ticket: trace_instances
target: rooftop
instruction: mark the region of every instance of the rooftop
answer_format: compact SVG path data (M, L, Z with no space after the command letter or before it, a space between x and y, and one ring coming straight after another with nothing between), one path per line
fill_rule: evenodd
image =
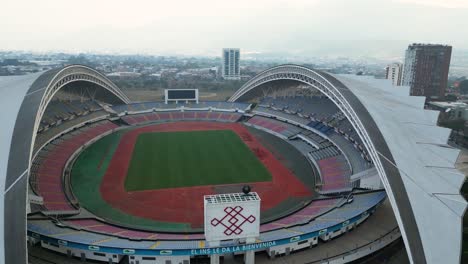
M255 201L259 201L261 200L257 193L255 192L250 192L249 194L239 193L222 194L214 195L205 195L204 198L205 202L211 204L221 204L225 203L242 202Z
M446 109L449 108L467 108L468 106L468 104L467 104L463 102L430 102L427 104L431 105Z

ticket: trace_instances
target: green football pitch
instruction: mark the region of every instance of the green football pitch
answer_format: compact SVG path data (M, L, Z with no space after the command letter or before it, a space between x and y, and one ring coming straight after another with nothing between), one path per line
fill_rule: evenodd
M187 187L195 186L270 181L272 177L266 168L237 134L230 130L213 130L211 131L168 132L143 133L138 136L132 155L125 183L125 187L127 191L151 190L164 188Z

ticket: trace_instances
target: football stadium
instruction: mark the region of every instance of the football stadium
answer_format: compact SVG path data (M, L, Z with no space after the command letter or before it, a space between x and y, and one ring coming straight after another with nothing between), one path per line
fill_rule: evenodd
M465 177L453 166L460 152L446 144L451 130L436 126L439 112L424 109L425 97L408 97L408 87L394 88L389 81L354 75L336 75L296 65L282 65L267 69L245 83L227 101L200 101L196 89L166 91L165 101L149 102L133 102L113 83L101 73L85 65L70 65L59 69L27 75L0 78L0 92L9 95L0 99L4 110L0 114L3 126L0 144L0 175L3 188L0 231L4 243L0 249L1 263L92 263L169 264L208 263L217 257L226 263L241 263L247 253L254 254L257 263L346 263L356 261L403 241L410 263L459 263L461 252L462 218L467 205L459 192ZM260 199L259 233L253 242L233 236L214 245L206 239L204 199L241 192L247 185ZM242 233L244 226L258 219L237 210L226 212L229 222L211 221L212 226L223 224L225 236Z

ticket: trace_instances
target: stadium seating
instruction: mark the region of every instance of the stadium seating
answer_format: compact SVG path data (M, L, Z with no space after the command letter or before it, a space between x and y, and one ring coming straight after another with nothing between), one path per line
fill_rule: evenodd
M278 97L274 98L270 97L263 98L259 104L262 106L270 107L271 108L289 112L289 113L296 114L300 113L304 116L312 118L316 120L325 120L340 110L326 97L324 96L312 96L310 97Z
M299 225L308 225L312 220L317 219L326 214L330 216L330 212L336 212L332 214L338 218L344 218L355 213L358 214L380 202L379 197L382 198L383 196L370 195L372 199L364 198L355 199L355 207L344 210L340 208L343 201L342 198L323 199L313 201L307 206L291 215L281 219L262 225L260 229L262 233L274 231L275 238L282 234L285 228L293 227ZM92 219L78 219L74 220L68 220L62 223L76 229L81 230L85 230L96 233L135 240L199 240L203 239L203 234L170 234L150 232L130 230L124 228L118 227L99 221ZM173 247L175 246L168 241L165 241L166 245ZM331 221L325 221L322 225L329 225ZM123 242L119 241L120 245ZM316 225L311 226L316 227Z
M353 170L349 166L346 158L336 146L329 141L318 134L277 120L259 116L255 116L246 122L281 134L291 139L294 136L302 136L301 138L311 143L316 149L309 148L309 151L301 145L291 141L289 142L294 145L306 155L309 154L310 158L317 162L322 179L325 183L322 187L322 191L330 191L350 187L349 178ZM342 140L334 142L340 146L345 144L346 154L352 155L352 160L357 172L367 169L371 166L362 159L359 153L350 142L335 133L331 127L321 125L316 128L329 135L334 135ZM332 163L337 166L336 171L332 171L328 166ZM323 123L313 121L315 125Z
M211 101L205 101L197 104L192 102L188 103L172 103L166 104L163 102L154 102L136 103L125 105L117 105L112 107L113 110L118 113L131 112L137 113L140 112L155 110L172 110L184 108L195 110L208 110L209 108L221 110L234 111L239 110L244 111L248 108L250 104L245 103L231 102Z
M350 182L349 178L351 174L351 171L347 162L346 158L342 155L331 157L323 159L317 161L322 180L321 190L324 191L338 190L348 188L350 187Z
M297 134L301 132L303 130L293 125L292 125L276 120L265 117L259 116L255 116L251 118L246 122L249 124L269 130L283 135L288 138Z
M354 172L367 169L371 165L363 159L365 155L359 141L352 138L357 134L343 115L334 107L324 106L330 104L324 97L287 97L278 99L266 98L262 101L262 105L256 108L252 117L246 123L283 135L302 152L310 155L316 163L322 178L320 189L322 193L342 190L350 187L350 175ZM28 220L28 230L48 235L52 237L89 245L98 245L121 248L148 249L181 249L200 248L200 243L204 238L203 234L171 234L133 230L92 219L70 219L62 221L60 227L49 221L41 220ZM62 185L62 174L65 164L72 154L87 141L107 131L114 129L117 125L107 120L92 124L61 136L45 146L38 154L32 165L30 181L32 190L44 198L44 210L55 211L68 211L76 209L68 200ZM270 241L276 239L290 238L295 234L313 232L335 225L359 215L373 207L385 198L385 191L355 195L353 202L349 204L345 203L346 199L342 197L315 200L300 210L286 217L261 225L260 241ZM120 118L130 125L136 125L157 122L168 122L190 120L232 122L239 121L243 114L230 111L209 111L204 108L232 110L241 108L245 109L250 105L224 102L211 102L171 104L156 102L114 106L113 110L119 113L128 112ZM55 122L57 131L52 125L42 131L41 135L46 135L49 131L52 136L89 118L109 115L97 103L90 101L81 104L74 102L60 103L51 108L53 115L45 117L46 122ZM269 115L281 117L295 122L289 123L266 117ZM222 241L221 246L236 245L237 241ZM290 124L295 123L309 126L311 130ZM340 149L331 143L327 138L339 145ZM48 142L45 137L38 142ZM304 139L314 143L307 145ZM308 105L313 101L313 106ZM298 141L297 135L301 136Z
M372 164L368 161L366 159L363 152L359 149L359 145L350 141L346 139L341 135L336 133L333 133L329 136L332 141L336 143L344 153L348 159L351 165L353 174L366 170L372 167Z
M312 131L306 130L290 124L262 116L255 116L248 120L246 123L259 127L281 134L290 139L295 139L299 138L303 140L314 147L308 147L293 140L288 141L317 164L321 179L321 184L320 191L324 193L330 193L336 191L341 191L350 190L351 186L350 179L350 175L354 172L359 172L370 168L372 165L363 159L358 149L356 149L352 143L336 133L333 128L327 126L320 122L316 121L309 122L315 129L329 136L333 143ZM337 144L346 151L343 155L335 144ZM349 166L347 158L350 158L352 167Z
M277 110L260 106L257 106L254 111L254 113L265 116L273 116L282 118L288 120L293 121L300 124L305 125L311 121L308 117L300 116L295 114L291 114Z
M316 200L312 202L307 206L295 213L287 217L265 224L260 227L261 232L265 232L282 228L308 223L310 220L315 218L326 212L331 210L335 207L341 199L337 198L332 199Z
M311 156L317 161L328 158L333 157L334 157L340 154L339 150L334 146L326 146L328 147L318 149L311 152L310 153Z
M38 195L43 197L44 201L44 209L50 211L69 211L76 210L68 201L62 185L62 174L67 161L75 151L79 149L83 144L103 133L118 127L110 121L101 121L72 132L63 137L56 139L44 147L33 162L30 179L30 183L32 188Z
M153 240L157 238L160 239L173 239L177 240L188 239L202 239L204 235L198 234L164 234L152 232L139 231L131 230L125 228L119 227L92 219L79 219L75 220L69 220L63 223L76 229L87 230L93 232L111 235L130 239L139 240L146 239Z
M51 102L50 102L47 108L41 121L41 124L38 131L41 132L47 129L52 126L59 125L63 122L69 120L92 113L103 109L97 102L89 100L85 101L80 101L76 100L72 101L66 101L56 100Z
M335 133L340 134L352 144L355 145L355 148L362 153L362 157L369 162L372 162L360 138L350 123L346 118L343 113L338 110L327 98L319 97L279 97L275 98L267 97L262 99L259 105L254 109L254 113L262 115L282 118L302 125L306 125L311 128L329 137ZM302 109L309 109L306 111L291 111L299 107Z
M331 143L327 140L319 135L311 131L304 131L300 134L302 135L308 139L310 141L314 143L314 145L316 145L322 147L326 147L331 145Z
M333 128L329 126L324 124L324 123L317 121L312 121L306 125L328 136L329 135L335 130Z
M110 114L103 110L99 110L94 112L93 112L83 116L79 116L65 121L60 121L60 125L56 125L51 127L44 128L37 134L34 147L34 153L36 153L39 149L41 147L50 140L55 137L62 132L77 126L86 122L104 119Z
M170 250L199 248L204 238L203 234L166 234L131 230L114 226L92 219L77 219L64 221L58 226L47 220L28 220L28 230L33 232L67 241L89 245L135 249L166 249ZM305 234L318 231L338 225L345 221L369 211L384 200L386 196L385 190L376 192L360 193L355 194L351 203L345 198L324 199L312 201L308 206L289 216L261 226L260 241L270 241L282 239L288 239L297 234ZM236 240L221 241L221 246L231 246L236 245Z
M68 220L63 223L73 228L81 230L86 230L92 232L110 235L136 240L152 240L156 239L173 240L192 240L203 239L203 234L169 234L150 232L136 231L114 226L94 219L78 219L76 220ZM341 199L338 198L313 201L302 209L289 216L269 223L261 226L261 232L265 232L283 228L290 226L307 223L311 220L331 210L336 207Z
M130 115L126 115L121 117L125 122L131 125L135 125L154 122L171 122L188 120L193 121L195 120L204 121L236 122L242 115L242 114L234 112L191 111L183 112L175 112L171 111L169 112L153 112L138 114Z
M248 121L248 123L253 125L262 127L275 132L280 133L286 130L288 128L280 122L278 122L271 120L270 119L258 116L255 116Z

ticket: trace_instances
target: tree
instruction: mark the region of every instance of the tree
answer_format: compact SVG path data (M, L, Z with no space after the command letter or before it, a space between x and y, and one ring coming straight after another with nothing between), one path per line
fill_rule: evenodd
M460 93L463 94L468 94L468 80L464 80L460 82L459 85Z
M457 130L455 131L462 130L464 127L465 121L461 119L457 119L455 120L448 120L440 121L439 124L440 126L452 129L453 130Z
M455 102L457 100L457 96L453 94L448 94L445 96L445 100L451 102Z
M91 62L82 54L81 54L77 56L71 56L68 60L68 64L77 64L88 65L92 66Z

